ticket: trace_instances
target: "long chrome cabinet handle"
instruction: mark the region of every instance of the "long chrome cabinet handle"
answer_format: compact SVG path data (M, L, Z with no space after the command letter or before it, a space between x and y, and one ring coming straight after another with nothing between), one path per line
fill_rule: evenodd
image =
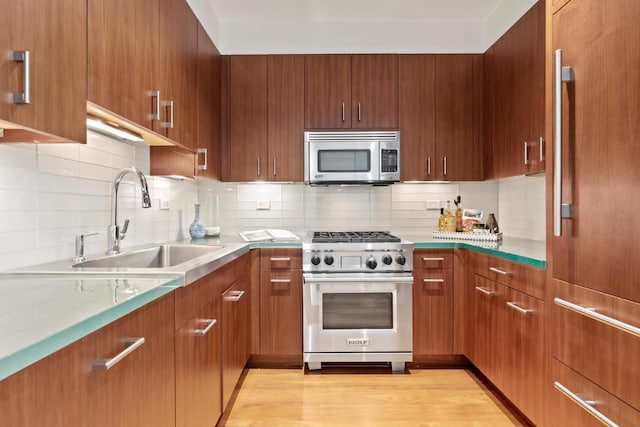
M529 143L526 141L524 141L524 165L529 165L528 152Z
M206 148L198 148L197 151L198 154L202 154L204 159L204 163L202 164L198 164L197 168L199 169L197 170L207 170L208 166L208 149Z
M342 102L342 122L345 122L346 118L345 111L345 104L346 103Z
M142 345L145 341L144 336L139 338L134 338L126 341L127 346L124 350L114 357L110 359L104 359L96 361L92 364L92 370L97 371L102 371L110 369Z
M480 292L486 295L491 296L496 294L496 292L494 291L488 290L482 287L478 286L476 286L475 289Z
M585 410L604 424L611 427L618 427L618 425L603 414L599 411L591 404L589 404L593 402L586 401L581 398L559 382L555 380L554 387Z
M162 127L170 129L174 128L174 101L172 100L166 100L168 101L164 101L164 106L168 108L168 116L169 120L165 122L162 123Z
M508 276L512 275L512 273L508 271L506 271L493 267L489 267L489 270L496 273L500 274L504 276Z
M270 279L270 282L273 283L291 283L291 279Z
M443 257L423 257L422 260L425 261L443 261L446 259Z
M640 328L599 313L594 308L587 308L556 297L553 302L558 305L590 318L628 333L640 338Z
M562 205L562 83L576 80L575 79L572 67L562 67L562 49L556 49L554 57L554 142L554 165L553 169L554 173L553 184L553 218L554 236L558 237L562 235L562 231L561 222L562 218L571 218L571 205Z
M446 281L443 279L434 279L424 278L422 279L423 283L443 283Z
M525 309L517 305L517 304L518 303L509 301L509 302L505 303L510 307L521 313L526 314L532 314L534 311L530 309Z
M230 294L228 295L224 294L223 299L226 301L235 302L239 301L242 297L244 295L245 291L232 291L228 293Z
M13 51L11 56L14 62L23 62L23 92L13 93L12 99L14 104L30 104L30 50L25 50L23 51Z
M544 137L540 136L542 137L539 137L539 160L540 162L544 161Z
M443 175L446 176L447 174L447 158L445 155L443 158Z
M431 174L431 158L429 155L427 158L427 175L430 176Z
M149 96L156 101L152 104L155 105L155 110L152 109L152 111L150 115L149 114L149 119L153 121L160 121L160 91L158 90L154 90L149 92Z
M257 176L260 176L261 174L261 164L260 157L257 157Z
M203 319L199 322L203 323L207 323L207 326L203 329L198 329L194 330L194 335L199 336L205 336L213 326L217 323L217 319Z
M291 261L291 258L289 257L271 257L270 260L272 262L287 262Z
M273 159L273 176L275 177L277 174L277 160L275 156Z
M358 121L361 121L361 104L359 101L358 106Z

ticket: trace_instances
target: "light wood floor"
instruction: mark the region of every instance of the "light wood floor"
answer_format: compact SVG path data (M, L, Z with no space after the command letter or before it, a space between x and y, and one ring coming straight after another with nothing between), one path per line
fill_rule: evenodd
M382 426L386 427L425 426L522 426L468 370L456 369L413 370L403 376L384 373L319 373L304 374L303 370L252 369L247 372L232 409L218 425L227 427L294 426L314 427L319 426Z

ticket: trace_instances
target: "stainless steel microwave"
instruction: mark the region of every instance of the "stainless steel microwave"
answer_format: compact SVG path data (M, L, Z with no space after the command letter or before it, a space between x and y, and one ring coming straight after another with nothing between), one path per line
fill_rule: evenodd
M304 183L315 185L340 184L364 184L385 185L400 181L400 131L344 131L338 132L322 131L304 132Z

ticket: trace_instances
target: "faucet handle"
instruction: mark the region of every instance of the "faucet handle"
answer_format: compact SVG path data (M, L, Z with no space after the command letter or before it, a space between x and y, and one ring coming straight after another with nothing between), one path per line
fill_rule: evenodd
M73 259L73 263L78 263L86 261L86 257L84 255L84 238L87 237L96 235L99 233L92 233L88 234L80 234L75 236L75 256Z
M120 229L120 234L119 239L122 240L126 237L127 229L128 231L129 221L130 223L129 219L125 219L124 223L121 230Z

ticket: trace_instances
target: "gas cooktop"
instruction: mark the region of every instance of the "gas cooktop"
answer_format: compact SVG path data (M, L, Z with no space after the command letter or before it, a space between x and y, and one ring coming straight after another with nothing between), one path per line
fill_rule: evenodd
M312 243L397 243L402 240L398 237L392 235L388 232L382 231L354 231L332 232L326 232L314 232L312 238Z

